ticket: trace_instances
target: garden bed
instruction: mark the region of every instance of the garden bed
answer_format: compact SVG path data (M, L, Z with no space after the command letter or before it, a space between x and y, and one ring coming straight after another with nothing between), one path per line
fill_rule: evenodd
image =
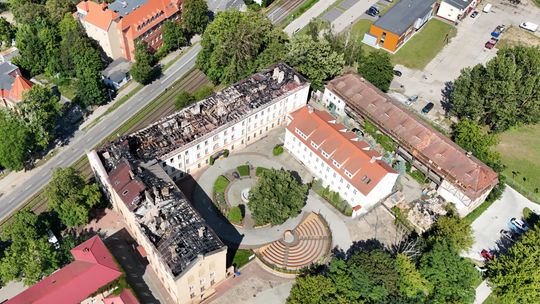
M316 180L312 186L312 190L331 204L334 208L338 210L343 214L347 216L352 216L352 209L350 205L344 200L340 196L337 192L331 191L327 186L326 188L322 186L322 182L320 180Z

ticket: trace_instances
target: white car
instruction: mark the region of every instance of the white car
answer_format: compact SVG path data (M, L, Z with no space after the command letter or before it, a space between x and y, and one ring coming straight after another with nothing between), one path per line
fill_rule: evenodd
M524 232L528 231L529 228L527 224L521 220L520 219L512 218L510 221L511 224L520 230Z
M534 32L538 29L538 25L534 23L530 22L524 22L519 25L520 28L533 32Z

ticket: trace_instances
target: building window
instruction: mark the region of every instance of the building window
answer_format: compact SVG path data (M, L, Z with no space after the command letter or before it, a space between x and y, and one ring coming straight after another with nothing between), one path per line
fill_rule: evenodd
M315 148L316 149L318 149L319 146L313 141L311 141L311 146Z
M345 174L348 178L352 178L352 175L349 171L345 170Z
M338 168L342 167L340 166L342 165L335 160L333 160L333 165L337 167Z
M329 154L322 150L321 149L321 153L324 157L328 159L329 158Z

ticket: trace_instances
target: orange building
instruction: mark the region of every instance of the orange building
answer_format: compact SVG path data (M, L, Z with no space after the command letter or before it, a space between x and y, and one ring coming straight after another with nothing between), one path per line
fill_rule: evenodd
M371 26L370 31L364 35L363 42L375 48L382 48L390 52L394 53L417 31L432 17L435 0L401 0L376 21Z
M100 45L106 54L113 59L124 58L134 62L134 51L136 42L139 41L145 42L151 50L156 50L163 44L162 29L163 23L168 20L178 20L180 17L181 6L182 0L117 0L111 3L98 3L91 1L83 1L77 4L77 12L73 14L81 23L85 29L88 36L96 40Z

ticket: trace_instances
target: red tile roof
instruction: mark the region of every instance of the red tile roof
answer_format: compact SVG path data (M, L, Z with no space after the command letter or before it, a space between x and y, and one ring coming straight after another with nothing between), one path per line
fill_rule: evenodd
M145 185L139 177L133 177L129 164L125 160L110 172L109 177L111 183L113 187L119 196L126 205L130 211L135 210L138 205L140 197L140 193L146 189Z
M115 296L110 296L108 297L103 300L104 304L139 304L139 302L130 290L126 288L124 288L120 294L121 295Z
M103 5L96 2L90 1L83 1L77 4L77 8L81 10L86 12L86 16L84 18L85 21L98 27L108 32L108 30L113 20L117 19L119 17L118 14L111 10L107 9Z
M169 18L180 11L181 1L177 0L149 0L139 8L130 13L121 19L120 20L118 25L120 30L127 31L129 36L134 39L144 34L151 28ZM152 16L157 16L152 20ZM145 25L144 22L148 22Z
M29 81L27 80L19 74L17 74L14 80L10 93L11 98L19 101L23 99L23 95L25 91L29 90L32 86L33 84Z
M372 156L381 156L366 149L370 146L366 144L358 144L356 134L346 130L344 126L335 123L335 118L326 112L317 110L310 111L307 106L290 114L291 121L286 128L309 148L319 157L335 170L346 180L363 194L367 196L374 187L381 181L383 177L390 173L396 173L392 168L382 161L378 159L372 158ZM318 150L311 145L312 139L319 139L325 138ZM300 130L308 138L304 140L301 136L296 133L296 129ZM336 167L333 163L333 158L341 164L341 168ZM331 155L328 159L322 155L321 150ZM352 178L347 177L345 170L352 174Z
M467 156L466 151L429 125L420 120L416 115L363 79L359 74L349 73L330 81L326 88L342 98L350 108L362 117L367 117L383 131L395 139L405 149L433 171L440 175L449 182L461 188L468 197L474 200L492 188L498 181L498 175L489 167L479 160L472 156Z
M101 287L120 277L122 274L116 263L99 236L95 236L70 250L74 257L75 261L62 268L11 299L5 304L67 304L78 303L82 301Z

